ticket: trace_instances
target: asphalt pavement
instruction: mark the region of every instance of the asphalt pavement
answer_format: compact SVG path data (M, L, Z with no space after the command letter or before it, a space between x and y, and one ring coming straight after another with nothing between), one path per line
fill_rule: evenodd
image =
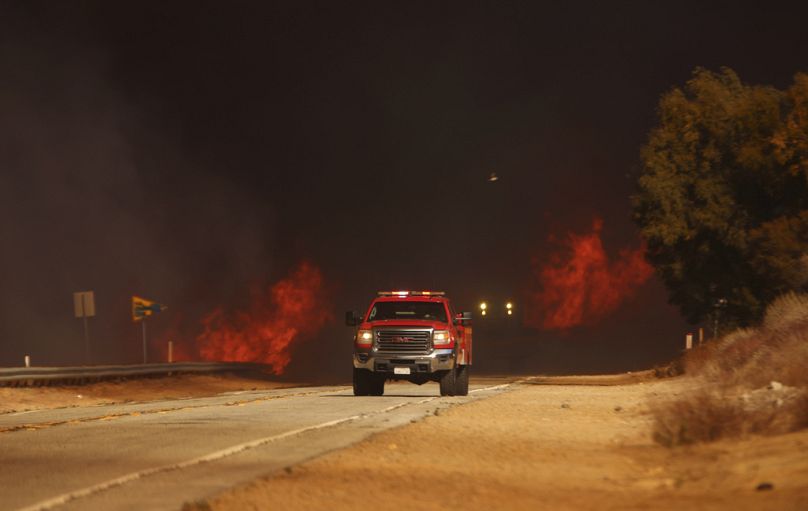
M230 393L212 397L34 411L0 415L0 510L80 509L85 510L178 510L187 502L196 502L243 483L283 470L292 470L295 464L355 443L372 434L418 420L442 408L505 392L510 384L504 380L472 381L469 397L439 397L437 383L416 386L408 383L388 384L384 397L353 397L350 387L315 387Z

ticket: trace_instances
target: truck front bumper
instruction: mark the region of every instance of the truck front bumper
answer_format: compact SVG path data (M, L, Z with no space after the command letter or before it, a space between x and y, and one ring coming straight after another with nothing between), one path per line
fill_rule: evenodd
M367 369L377 373L404 374L433 373L438 371L449 370L455 367L454 353L452 349L437 349L426 355L387 354L378 352L356 352L353 359L354 367L360 369Z

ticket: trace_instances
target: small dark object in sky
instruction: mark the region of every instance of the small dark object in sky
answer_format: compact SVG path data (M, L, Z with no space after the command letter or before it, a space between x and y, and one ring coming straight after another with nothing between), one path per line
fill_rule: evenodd
M568 409L570 408L570 405L566 403L563 403L561 406L561 408Z
M623 410L623 408L622 407L618 405L619 406L615 406L614 409L615 412L619 412Z
M759 484L758 484L756 488L757 491L766 491L773 490L774 488L774 484L770 482L763 482Z

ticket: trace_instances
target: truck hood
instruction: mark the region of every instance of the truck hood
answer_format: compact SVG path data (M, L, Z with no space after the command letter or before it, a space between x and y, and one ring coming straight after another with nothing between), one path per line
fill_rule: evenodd
M438 330L445 330L449 329L449 325L446 323L434 321L422 320L402 320L397 319L393 320L382 320L362 323L359 327L362 329L379 328L410 328L414 327L421 328L432 328Z

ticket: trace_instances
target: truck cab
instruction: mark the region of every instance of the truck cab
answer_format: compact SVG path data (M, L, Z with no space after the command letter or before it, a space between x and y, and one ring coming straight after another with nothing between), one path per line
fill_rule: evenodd
M346 312L346 325L355 327L353 362L353 391L356 396L383 395L385 382L389 380L406 380L419 385L431 381L439 382L441 396L468 395L469 370L472 363L472 341L471 312L457 314L443 291L380 291L362 316L352 312Z

